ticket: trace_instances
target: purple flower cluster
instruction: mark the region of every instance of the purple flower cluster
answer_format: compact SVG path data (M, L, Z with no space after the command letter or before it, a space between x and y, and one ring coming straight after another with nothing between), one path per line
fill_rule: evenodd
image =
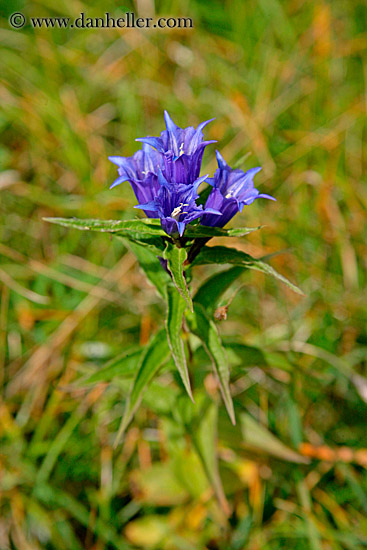
M201 164L205 147L215 141L205 141L202 130L211 120L201 123L196 129L192 127L178 128L165 110L166 130L161 133L160 137L146 137L135 140L143 143L142 148L131 157L112 156L108 159L118 166L118 177L110 187L114 187L125 181L129 181L139 203L136 207L142 209L148 217L160 219L162 227L168 235L178 234L182 236L187 224L201 217L201 224L214 227L222 227L238 212L258 198L276 199L266 194L260 194L254 186L253 177L262 168L254 168L245 172L239 169L234 170L227 165L220 153L216 152L218 167L212 179L207 175L200 177ZM204 207L197 204L199 185L205 181L211 185L212 189Z

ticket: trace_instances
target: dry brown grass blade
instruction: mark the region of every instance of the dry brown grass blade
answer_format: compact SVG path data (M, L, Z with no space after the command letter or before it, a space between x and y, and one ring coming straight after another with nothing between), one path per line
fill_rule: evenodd
M48 278L74 289L85 292L113 303L122 303L121 296L117 293L110 290L106 293L103 284L103 278L96 285L77 279L70 275L61 272L37 260L31 259L16 251L0 243L0 253L5 255L13 260L27 265L27 267L35 273L43 275ZM102 278L107 270L99 270L98 276ZM99 286L100 283L102 287Z
M22 286L3 270L0 267L0 281L6 286L15 292L35 303L43 305L46 305L50 303L49 297L41 295L33 291Z
M97 307L103 296L108 294L109 290L104 288L100 282L97 286L102 292L97 296L90 293L80 303L77 307L60 325L49 338L47 342L39 347L29 359L9 384L7 391L9 396L13 395L22 389L31 387L44 381L47 377L47 367L54 354L58 353L84 319ZM135 262L135 258L131 254L126 254L105 277L104 284L112 284L119 280L132 266Z
M92 262L85 258L83 258L71 254L59 255L59 261L65 265L74 269L94 275L97 277L102 278L108 273L108 269L102 266L96 264Z
M322 461L331 462L338 462L338 461L350 463L350 462L358 464L363 467L367 467L367 449L360 449L356 450L346 446L332 448L325 445L315 446L309 443L302 443L299 450L300 453L305 456Z

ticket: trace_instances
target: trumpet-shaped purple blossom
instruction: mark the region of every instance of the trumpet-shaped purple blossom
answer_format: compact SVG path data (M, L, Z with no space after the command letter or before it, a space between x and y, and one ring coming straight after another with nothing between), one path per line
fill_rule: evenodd
M253 168L245 172L240 169L232 169L225 161L219 151L216 151L218 166L213 178L207 180L213 187L204 207L219 210L222 214L221 218L213 214L204 215L201 221L202 225L211 226L222 227L227 224L234 215L238 212L242 212L245 205L250 205L258 198L266 198L272 200L277 200L268 194L260 194L258 190L254 187L253 178L261 169L260 167Z
M260 194L253 184L253 178L260 168L253 168L244 173L241 169L232 170L217 150L218 168L213 177L207 180L213 188L204 207L196 204L198 187L208 176L199 177L204 150L206 146L214 141L205 141L202 130L210 121L202 122L197 128L189 127L182 129L176 125L165 110L164 116L167 129L158 137L149 137L137 139L142 143L142 148L131 157L112 156L108 158L118 167L118 177L111 186L112 188L125 181L129 181L139 203L136 208L142 208L148 217L161 219L162 228L170 235L177 233L182 236L187 224L200 217L202 225L222 227L238 212L242 211L244 205L249 205L257 198L276 199L266 194Z
M142 149L138 151L131 157L110 156L109 160L118 166L118 171L119 177L111 184L110 189L128 180L132 187L137 199L140 203L152 201L159 189L158 176L158 170L163 167L164 163L161 155L147 144L143 144Z
M174 123L167 112L165 110L164 115L166 126L166 130L161 133L160 137L153 137L139 138L135 141L140 141L153 147L161 154L164 160L164 166L162 170L168 181L178 183L191 184L199 177L204 150L207 145L215 142L215 140L203 141L203 128L214 119L203 122L195 129L194 127L180 128Z
M160 188L154 200L144 204L135 205L135 208L139 208L151 213L155 217L160 218L163 230L170 235L177 233L181 236L183 235L186 225L205 214L212 214L221 217L221 212L211 208L203 209L203 205L197 205L196 200L199 196L197 192L199 186L207 177L207 175L199 178L191 185L173 183L169 183L160 170L158 177Z

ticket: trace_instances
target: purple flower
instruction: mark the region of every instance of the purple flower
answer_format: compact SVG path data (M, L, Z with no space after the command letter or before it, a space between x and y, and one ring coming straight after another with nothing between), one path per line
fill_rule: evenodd
M207 145L215 142L215 140L203 141L203 128L213 119L200 123L196 130L194 127L180 128L174 123L167 112L165 110L164 115L166 126L166 130L161 133L160 137L150 137L140 138L136 140L152 146L162 155L164 162L162 171L169 182L191 184L199 177L204 150Z
M150 212L151 217L160 218L162 227L165 232L170 235L177 233L181 236L183 235L186 225L201 216L205 213L220 216L221 212L211 208L205 208L204 210L202 205L197 205L196 200L198 197L197 190L199 186L207 177L207 175L199 178L191 185L179 183L170 183L167 180L159 169L158 179L160 187L156 197L148 203L136 205L135 208L141 208L146 212Z
M253 168L245 172L240 169L232 169L225 161L219 152L220 151L216 151L218 166L213 178L208 179L208 183L214 187L205 203L205 209L211 208L219 211L223 214L221 217L211 214L205 214L201 220L201 224L208 226L224 227L237 212L242 212L244 206L252 204L256 198L265 198L275 200L272 196L265 194L260 194L258 190L254 187L253 178L261 169L260 167Z
M142 149L138 151L131 157L109 156L109 160L118 166L118 171L119 177L111 184L110 189L126 181L130 182L137 199L140 203L149 202L154 198L159 190L160 186L158 182L158 171L164 164L162 155L147 144L143 144Z
M218 167L213 178L208 179L208 183L213 187L204 207L196 204L198 186L208 177L199 177L202 159L205 147L214 141L205 141L202 130L210 121L203 122L197 127L178 128L165 110L164 114L166 127L159 137L147 137L136 140L143 143L142 148L131 157L112 156L108 158L118 166L118 177L111 186L112 188L125 181L129 181L139 203L136 207L143 209L148 217L161 219L162 228L170 235L177 233L182 236L187 224L200 217L202 225L222 227L238 212L242 211L244 205L249 205L257 198L261 197L276 200L267 194L262 194L254 187L253 178L260 168L254 168L245 172L229 167L217 150Z

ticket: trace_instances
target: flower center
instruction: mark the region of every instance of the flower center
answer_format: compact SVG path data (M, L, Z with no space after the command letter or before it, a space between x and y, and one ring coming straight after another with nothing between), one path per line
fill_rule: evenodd
M236 197L238 194L239 190L235 185L231 185L233 186L228 189L227 190L227 194L226 192L225 198L229 199L232 198Z
M176 219L182 214L186 214L189 212L182 212L182 208L185 206L189 206L189 204L187 203L180 203L180 205L176 207L175 207L170 216L171 217L175 219Z

